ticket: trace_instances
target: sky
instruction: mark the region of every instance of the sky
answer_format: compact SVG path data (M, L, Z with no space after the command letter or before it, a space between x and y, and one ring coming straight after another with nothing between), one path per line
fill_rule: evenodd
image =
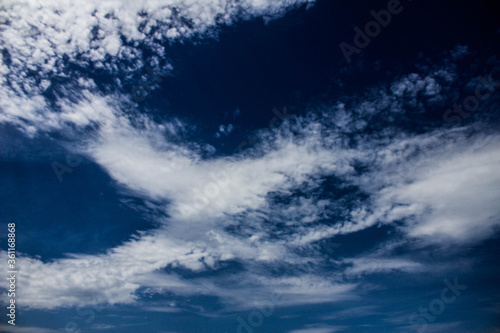
M500 332L500 298L498 250L500 243L500 14L493 1L362 0L85 0L5 0L0 3L0 249L1 332L114 332L321 333L344 332ZM9 282L7 277L9 223L15 223L16 265L16 326L8 323Z

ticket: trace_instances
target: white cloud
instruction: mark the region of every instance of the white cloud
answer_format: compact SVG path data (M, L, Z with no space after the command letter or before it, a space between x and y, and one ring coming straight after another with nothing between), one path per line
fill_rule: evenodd
M422 271L424 267L420 264L409 260L404 259L388 258L386 259L382 258L362 257L364 258L346 259L342 262L352 265L345 270L346 274L352 275L356 275L378 273L384 273L393 271L414 272Z
M29 134L56 126L57 116L45 105L46 101L40 96L50 85L50 80L57 77L65 80L74 87L69 93L75 96L79 90L89 88L77 79L79 74L68 74L68 63L78 64L83 67L94 66L113 74L120 74L130 78L148 65L155 73L171 70L171 64L160 64L159 58L165 59L164 49L162 45L165 41L192 37L196 35L213 36L216 26L230 24L238 20L261 16L279 16L296 5L311 2L310 0L255 1L249 0L241 1L229 0L187 1L183 0L151 1L141 0L137 1L101 0L78 1L60 0L49 1L41 0L9 0L2 2L0 14L0 47L7 55L0 59L0 107L2 111L0 122L13 123ZM148 60L143 57L140 43L154 54Z
M33 308L46 308L89 304L99 295L109 304L138 302L141 287L157 293L170 292L183 296L206 292L219 297L233 308L247 308L250 294L272 292L282 296L281 305L292 305L331 302L356 297L356 285L342 280L342 271L327 280L311 273L299 273L287 278L268 278L265 266L287 264L292 271L307 262L314 264L319 259L295 252L311 242L336 235L358 231L378 223L405 221L402 227L409 235L435 242L445 238L460 242L486 238L498 222L498 199L498 173L495 168L499 161L498 136L485 134L463 135L466 129L448 131L446 136L434 133L417 136L397 136L364 142L356 150L346 147L335 131L325 136L325 126L313 119L296 118L294 125L286 123L282 128L260 133L265 140L253 151L244 151L232 157L205 160L188 148L170 143L164 137L183 124L156 124L145 118L133 119L143 125L135 128L129 118L120 115L111 99L87 94L87 98L71 108L63 105L60 118L72 123L97 124L98 131L90 137L84 151L125 188L133 193L165 202L165 209L171 216L156 230L95 256L79 255L46 263L34 258L20 257L19 297ZM329 216L332 200L298 197L282 207L271 205L266 196L273 192L289 196L297 187L311 194L329 174L359 186L371 198L348 211L347 219L327 227L313 223ZM164 267L182 267L195 271L215 269L229 260L236 260L254 271L261 271L263 275L236 273L231 280L219 284L209 280L194 280L189 283L173 274L157 273ZM412 272L424 269L418 263L392 258L347 258L347 276L396 270ZM356 160L372 160L369 171L361 174L356 173L351 165ZM286 222L273 239L268 234L269 222ZM219 188L217 195L209 195L209 184L217 184ZM427 146L425 153L416 153L415 147ZM228 227L239 227L242 233L228 232ZM206 196L206 200L195 197L197 189ZM434 141L431 137L440 139L440 146L431 145ZM454 218L455 224L442 223ZM412 171L402 167L412 165ZM207 292L205 285L212 286Z
M160 37L179 38L209 32L220 16L223 23L230 23L243 8L247 16L278 14L298 1L194 1L142 2L87 1L81 4L62 0L41 5L42 1L8 2L8 14L3 13L2 47L8 47L13 63L1 63L0 121L16 125L32 136L38 131L55 131L83 142L68 148L84 153L104 169L125 191L162 202L169 219L160 219L161 225L157 230L139 235L133 239L100 255L79 255L47 262L27 257L20 257L19 299L35 309L91 304L98 295L109 304L132 304L138 301L142 287L153 293L171 292L183 296L205 293L217 296L234 309L247 307L252 295L266 295L272 291L280 296L280 305L314 304L356 298L356 284L342 280L344 276L397 270L411 272L423 269L417 262L394 258L357 258L344 260L350 267L327 278L314 271L302 271L304 263L317 264L320 259L309 253L300 252L313 242L340 234L352 233L379 224L398 224L407 235L438 243L444 240L461 243L487 238L499 224L500 175L497 170L500 157L498 134L479 134L475 128L417 135L403 134L394 126L368 137L363 131L375 117L391 118L406 113L405 104L417 106L421 98L437 103L444 88L437 78L444 76L449 84L455 75L447 68L428 75L412 74L398 79L389 89L376 87L352 106L340 102L323 110L321 116L297 117L279 128L257 132L262 141L255 148L227 157L203 159L198 149L209 149L201 143L173 143L188 126L176 120L158 123L123 107L128 98L118 94L101 96L91 80L79 78L57 99L57 113L40 95L49 85L46 79L39 84L26 76L26 69L36 69L44 79L64 73L57 60L64 55L75 61L79 54L88 62L114 67L102 61L109 55L122 59L136 58L138 51L121 45L119 34L128 40L149 43L161 57L163 52L148 33L158 24ZM365 200L353 200L353 207L341 207L332 199L315 195L326 177L337 177L369 197ZM232 259L246 268L218 284L210 279L184 280L172 273L159 273L165 268L181 267L196 272L216 269ZM272 203L268 196L275 193L290 197L299 189L306 193L285 204ZM291 273L286 277L270 277L267 268L286 264ZM339 209L343 216L324 226L317 222L331 217ZM306 332L331 332L334 327L308 327ZM357 163L365 164L366 170L360 173L353 167ZM223 126L220 132L229 134L233 128ZM158 311L171 309L157 306Z
M373 194L373 205L366 214L358 216L358 220L385 223L406 219L407 223L404 228L409 235L436 242L445 241L470 242L485 238L492 234L500 221L500 211L497 204L500 198L500 174L497 167L500 161L500 149L498 145L500 138L497 134L467 134L467 128L449 131L446 137L436 133L427 134L414 138L397 141L378 154L379 162L378 169L361 179L366 190ZM413 150L413 156L406 155ZM429 148L429 142L435 146Z

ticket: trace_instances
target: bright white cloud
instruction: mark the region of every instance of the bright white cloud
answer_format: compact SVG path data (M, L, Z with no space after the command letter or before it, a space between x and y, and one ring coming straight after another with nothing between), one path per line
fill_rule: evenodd
M497 134L478 134L469 136L468 129L449 130L446 137L436 132L412 138L396 141L379 153L377 169L365 178L361 177L362 184L373 196L373 206L358 217L359 221L390 223L403 219L407 221L404 228L410 236L423 238L432 242L449 241L468 242L483 239L494 232L500 221L500 211L497 204L500 198L500 174L497 167L500 161L500 149L498 145L500 138Z

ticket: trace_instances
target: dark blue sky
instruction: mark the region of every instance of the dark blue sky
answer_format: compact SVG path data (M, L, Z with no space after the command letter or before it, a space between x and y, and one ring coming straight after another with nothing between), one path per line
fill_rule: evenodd
M499 106L499 14L492 1L433 2L424 0L400 2L401 11L348 62L339 46L342 41L354 45L355 29L373 20L370 12L385 10L395 1L210 1L194 4L173 0L158 5L140 1L119 5L102 1L68 4L56 1L52 6L5 5L0 23L0 222L0 252L6 264L7 224L15 221L19 271L16 328L0 321L1 332L248 332L318 333L341 332L497 332L500 322L498 248L500 239ZM5 303L7 285L0 285Z

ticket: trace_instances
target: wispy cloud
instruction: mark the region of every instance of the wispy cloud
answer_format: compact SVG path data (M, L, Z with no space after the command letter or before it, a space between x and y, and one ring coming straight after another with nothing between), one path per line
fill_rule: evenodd
M312 325L308 325L304 328L302 329L298 329L287 332L289 333L331 333L344 331L344 328L342 327L326 325L318 324L314 324Z
M285 121L280 127L256 131L261 143L230 156L205 158L201 152L213 149L201 140L188 141L178 133L189 132L192 125L173 119L155 120L134 111L130 98L119 93L102 95L91 80L79 78L75 84L84 89L69 88L56 100L57 113L38 91L28 92L18 83L30 84L22 74L27 67L48 63L41 76L58 70L54 59L65 53L75 58L82 48L87 61L102 62L106 55L134 58L116 39L116 33L132 40L144 40L144 33L134 28L142 23L147 31L156 16L175 18L160 27L168 39L204 32L216 24L214 17L221 13L223 22L231 22L242 7L248 7L250 15L282 12L285 2L264 2L192 4L182 2L174 16L170 7L136 2L121 12L112 10L108 2L87 3L77 16L64 5L59 15L52 7L17 7L12 3L13 12L3 33L8 44L20 39L12 50L13 57L39 50L39 56L27 59L25 63L2 64L1 70L14 80L8 89L4 79L0 91L1 121L21 128L31 136L39 132L56 132L68 140L67 147L86 156L109 174L123 192L157 202L160 210L157 229L135 235L128 241L99 255L75 255L46 262L35 258L21 257L19 267L28 267L19 282L20 297L32 308L50 309L58 307L90 304L100 294L108 304L135 304L147 295L172 293L179 297L203 294L216 296L233 309L248 309L256 294L260 300L272 291L281 296L279 304L285 306L334 302L359 297L357 276L395 271L423 272L427 267L410 258L369 254L352 258L338 258L334 272L324 276L323 255L314 246L315 242L340 235L352 234L377 225L389 225L406 237L434 244L475 242L487 238L499 224L500 177L497 166L500 161L499 136L487 123L480 132L475 124L459 128L418 131L406 131L411 112L444 103L440 93L450 90L457 74L451 66L411 73L357 95ZM68 45L55 51L40 44L42 39L27 33L31 23L25 20L47 20L39 28L43 37L51 31ZM234 273L214 281L208 278L182 279L175 271L180 268L196 273L217 270L232 263L240 265ZM79 19L88 30L97 22L105 28L91 39L89 30L73 31L71 21ZM191 31L175 20L183 15L193 20ZM308 327L305 332L333 332L337 327ZM182 305L167 307L161 304L151 311L178 311ZM270 270L287 266L287 275L270 274ZM10 20L16 15L32 17L16 23ZM329 189L324 189L325 182L337 179Z
M2 332L11 333L17 332L24 333L56 333L60 331L45 328L37 327L21 326L17 325L15 326L4 324L0 324L0 329Z
M416 272L420 271L424 269L421 264L409 260L399 259L393 258L389 259L366 257L362 258L350 259L345 259L344 262L350 265L346 270L346 274L358 275L361 274L384 273L395 271L412 272Z

